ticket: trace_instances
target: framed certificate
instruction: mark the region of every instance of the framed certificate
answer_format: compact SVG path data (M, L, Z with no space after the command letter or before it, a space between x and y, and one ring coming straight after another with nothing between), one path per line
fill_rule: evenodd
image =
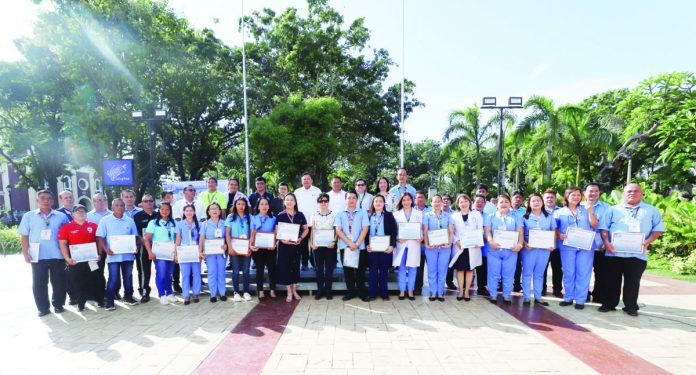
M166 242L154 241L152 244L152 251L155 256L156 260L171 260L172 262L175 248L174 242Z
M612 232L612 243L615 248L616 252L637 254L641 254L644 252L643 248L643 244L645 240L645 234L640 232Z
M116 254L132 254L136 252L136 248L135 235L112 235L108 236L109 244L109 249Z
M370 247L372 252L385 252L390 245L390 236L370 236Z
M567 236L563 243L563 245L577 248L581 250L591 251L594 243L594 239L596 234L594 231L590 231L575 227L569 227L567 231Z
M313 232L314 246L321 247L326 247L334 242L335 236L335 229L315 229Z
M31 260L31 263L38 263L39 259L39 253L40 255L39 248L40 243L30 243L30 245L28 249L28 254Z
M276 238L279 240L293 241L294 242L298 240L299 236L300 228L300 224L284 223L286 222L278 222L278 228Z
M417 222L398 222L398 239L405 240L417 240L421 239L421 223Z
M275 236L275 232L256 232L254 240L254 246L263 249L267 249L274 250L276 246Z
M513 249L518 244L519 238L519 232L515 231L509 231L505 230L505 231L498 230L494 232L494 237L493 241L499 244L501 249Z
M353 251L349 249L345 249L344 251L343 262L343 267L358 268L359 266L360 250L357 250Z
M459 233L459 237L460 245L462 249L467 248L477 247L481 247L484 245L483 238L483 229L478 229L476 230L464 231Z
M543 230L533 229L529 231L529 239L528 243L531 248L543 249L556 248L555 231L547 230Z
M71 245L69 246L71 257L74 260L79 263L83 262L92 261L96 261L98 258L96 243L84 243L86 244Z
M179 263L195 263L200 262L199 253L199 247L196 245L189 245L185 246L179 246L177 249L177 256Z
M444 245L449 243L449 230L445 228L440 229L432 230L428 230L428 241L430 246L439 246Z
M223 246L225 245L225 240L221 238L217 238L215 239L206 239L204 243L204 253L207 255L213 255L224 254Z
M249 239L243 238L231 238L231 244L232 250L237 254L235 255L240 255L244 256L249 254L249 246L250 242Z

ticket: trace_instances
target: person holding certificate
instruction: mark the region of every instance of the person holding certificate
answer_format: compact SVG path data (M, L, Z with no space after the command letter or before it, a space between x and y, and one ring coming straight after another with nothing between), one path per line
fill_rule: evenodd
M96 234L100 253L107 253L106 262L108 266L109 274L107 283L105 307L107 311L115 310L114 300L121 283L121 275L123 275L124 297L125 303L129 305L138 304L133 298L133 290L132 271L135 258L135 237L137 233L136 225L132 218L125 214L125 204L122 199L118 198L112 201L112 214L102 218L98 226ZM127 248L131 245L133 249Z
M518 254L522 247L524 235L522 217L514 213L511 209L511 202L510 197L504 194L500 194L497 199L497 211L485 218L484 223L485 235L489 243L490 248L488 254L487 284L491 295L489 300L493 303L497 303L497 294L496 287L502 276L503 301L507 304L511 304L511 296L513 289L514 276Z
M365 284L365 273L367 265L367 254L365 251L365 239L369 230L369 226L368 213L364 210L357 209L358 196L356 190L350 190L346 195L346 209L337 214L334 224L339 240L339 249L341 249L341 255L347 292L342 298L345 302L357 296L364 301L369 301L367 290Z
M432 211L425 213L423 224L423 230L425 246L426 247L425 254L428 270L428 277L430 292L429 301L439 300L441 302L445 302L445 283L449 261L451 256L451 250L453 226L451 226L451 214L447 214L443 212L442 207L443 204L441 195L434 195L431 199Z
M295 240L279 240L276 269L278 283L286 285L287 293L286 302L292 302L293 296L298 302L301 298L297 292L297 285L300 275L300 263L303 249L302 245L304 240L308 235L308 229L306 219L302 212L297 212L297 201L294 193L290 193L285 196L284 204L285 210L279 214L277 218L276 233L277 235L280 223L298 224L300 228Z
M196 213L196 206L192 204L183 207L183 219L177 223L176 228L177 232L176 237L176 245L177 249L176 256L176 260L180 265L182 285L182 291L184 299L184 305L189 305L191 301L190 296L193 291L193 302L198 303L202 285L200 254L197 262L180 262L178 250L179 246L192 246L199 247L199 241L200 225ZM196 251L197 255L200 252Z
M256 265L256 280L258 296L259 300L265 300L264 283L264 269L268 268L268 274L270 294L270 298L276 300L276 248L275 233L276 219L270 210L271 202L267 197L260 197L254 210L258 214L251 216L251 246L252 256Z
M398 268L399 301L405 299L407 292L409 300L415 300L414 292L416 280L417 270L420 264L421 253L420 245L422 241L422 225L423 219L421 211L413 209L414 199L410 192L405 192L401 196L397 206L398 211L393 214L399 228L399 234L396 248L394 252L392 265ZM411 233L405 238L401 230L401 225L405 224L419 227L418 233Z
M371 203L369 220L370 226L369 231L369 235L366 239L369 267L369 291L370 299L375 300L378 292L383 300L389 300L388 291L388 273L389 267L392 263L392 253L396 245L397 229L396 222L392 213L385 210L385 197L381 195L374 196Z
M311 229L311 235L310 246L312 250L316 272L317 284L317 293L314 299L318 300L325 296L328 299L332 299L332 290L333 272L337 262L336 237L333 225L337 214L329 209L330 196L326 193L321 193L317 199L319 210L313 212L310 217L308 225Z
M221 219L222 211L221 206L217 203L213 202L206 209L207 220L202 224L199 239L199 249L201 256L205 259L208 272L208 285L210 293L210 303L216 303L218 296L221 301L226 301L226 266L227 260L225 254L227 247L225 243L225 229L224 220ZM207 248L211 244L219 248Z
M241 293L239 285L239 273L242 272L243 284L243 298L246 302L251 300L250 289L250 275L249 271L251 258L249 246L250 230L251 225L250 212L246 198L240 197L235 201L231 212L229 212L225 224L227 228L226 233L226 240L233 269L232 277L233 281L234 295L233 299L236 303L242 301ZM241 239L240 243L246 242L246 248L234 247L235 239Z
M548 306L548 302L542 300L543 282L545 271L549 261L550 253L555 250L556 236L555 232L556 226L556 222L552 215L545 210L543 197L539 193L532 193L528 198L526 206L527 210L523 216L525 241L522 253L522 281L524 304L531 304L531 294L532 280L533 278L534 296L535 303L544 306Z
M575 304L575 309L582 310L587 299L592 272L594 257L592 246L595 242L591 238L587 249L568 245L569 240L568 231L579 229L587 232L578 232L595 236L594 229L598 227L598 220L595 214L593 204L586 201L584 206L580 204L582 197L582 191L577 187L572 186L566 189L564 196L565 207L558 210L554 215L557 226L556 230L561 243L560 247L564 289L565 289L564 299L559 305L568 306Z
M643 193L641 186L637 184L628 184L624 189L622 195L622 202L607 210L600 225L603 243L606 248L605 261L606 281L602 304L598 311L603 312L613 311L618 304L621 293L621 286L623 278L623 292L624 312L631 316L637 316L639 307L637 302L638 298L641 278L647 263L649 245L665 232L665 228L661 214L657 208L642 201Z
M172 287L174 266L174 249L176 234L176 224L171 215L171 204L168 202L161 202L158 217L148 223L145 232L145 237L143 242L151 260L154 260L156 275L155 280L161 304L165 305L176 302L177 300L173 293ZM165 253L156 254L155 249L162 247ZM171 254L168 253L170 246L172 250Z
M85 245L93 248L94 259L90 259L95 265L98 260L96 241L97 224L90 222L86 220L86 208L79 204L73 207L72 214L73 220L61 227L58 233L58 238L63 256L68 267L66 271L67 277L71 279L74 294L76 298L79 311L84 311L88 293L88 281L91 270L87 261L82 261L78 262L73 256L70 247L78 245ZM100 297L103 301L103 290Z
M396 197L390 193L390 182L386 177L382 176L378 178L376 185L376 190L375 188L376 195L383 195L385 202L385 211L389 212L393 212L395 207L397 203L396 201Z
M457 270L457 280L459 288L458 293L457 300L470 301L470 294L469 290L474 276L474 270L481 265L482 261L481 250L481 246L462 243L462 241L473 235L478 235L483 244L483 218L480 212L472 209L472 202L470 197L465 194L459 194L456 199L455 204L458 210L450 215L450 226L452 229L455 246L454 263L451 268ZM484 286L486 281L480 281Z

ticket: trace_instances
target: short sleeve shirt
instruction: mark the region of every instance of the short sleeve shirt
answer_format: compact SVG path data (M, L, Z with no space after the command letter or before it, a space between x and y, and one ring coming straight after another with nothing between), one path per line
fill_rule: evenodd
M106 246L110 247L109 236L114 235L137 235L137 231L135 223L132 218L125 215L125 214L118 218L112 214L104 217L100 222L98 226L96 236L104 238L106 242ZM112 255L107 255L106 263L113 263L127 261L133 261L135 258L135 254L116 254Z
M68 218L63 213L53 210L47 215L37 209L24 214L18 228L18 234L29 237L29 243L39 243L39 260L46 259L64 259L60 250L58 242L58 234L61 227L69 222Z
M354 211L350 212L347 210L342 211L336 216L334 224L335 227L340 227L343 233L354 242L357 242L363 228L369 227L368 212L356 208ZM339 236L339 245L341 249L349 247ZM359 244L359 249L365 249L365 240Z

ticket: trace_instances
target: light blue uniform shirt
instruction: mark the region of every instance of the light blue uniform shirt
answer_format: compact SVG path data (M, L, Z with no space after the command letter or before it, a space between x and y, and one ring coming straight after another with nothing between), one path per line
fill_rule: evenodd
M129 217L124 214L121 218L116 218L113 214L105 216L99 223L96 235L105 239L107 248L110 247L109 240L109 236L116 235L138 235L135 223L132 218ZM135 258L135 254L117 254L113 255L107 255L106 263L111 263L129 261L133 261Z
M105 213L100 213L95 210L88 212L86 217L87 221L89 221L97 224L100 222L102 218L111 214L112 214L112 211L107 209L103 212Z
M452 222L451 219L451 214L445 213L447 212L442 211L439 217L432 210L425 213L424 214L423 224L427 225L428 230L447 229Z
M511 211L515 214L521 217L526 213L526 207L522 206L521 206L517 209L512 209L511 207L510 211Z
M482 257L486 257L489 250L490 250L490 246L488 242L487 238L484 234L484 244L482 248L481 247ZM486 218L492 214L490 214L485 212L485 209L484 212L480 212L482 216L484 224L486 223Z
M489 215L485 217L484 222L484 227L489 227L491 231L491 235L494 236L495 231L498 230L515 231L519 228L523 227L522 217L515 214L511 211L504 217L497 211L493 214ZM493 250L493 249L489 247L489 250Z
M594 204L593 208L598 221L601 225L601 223L605 214L611 207L606 202L598 201ZM602 247L603 243L600 232L600 228L598 224L598 226L595 230L596 233L593 250L598 250Z
M202 223L201 228L201 232L205 237L206 239L225 238L225 221L219 218L217 224L210 219ZM220 236L216 236L216 229L219 229Z
M413 209L419 211L423 214L423 216L424 218L426 214L432 211L432 207L426 205L423 210L421 210L416 206L414 204Z
M556 229L556 221L554 218L552 213L550 213L546 216L541 212L539 217L535 216L533 212L530 212L529 218L525 218L522 215L522 219L524 224L524 230L525 242L529 242L529 231L537 229L542 230L552 230Z
M151 242L171 242L175 241L176 232L177 232L176 224L171 222L165 222L164 220L152 219L148 224L146 228L145 232L152 234ZM159 225L156 223L159 222Z
M48 259L64 259L60 249L58 239L58 233L61 226L69 222L68 217L64 214L52 209L48 216L38 209L24 214L18 228L19 235L29 236L29 243L39 243L39 260ZM50 239L42 240L42 230L51 230Z
M381 215L374 214L369 217L370 228L369 231L368 236L384 236L384 211Z
M363 228L370 226L369 220L367 212L356 208L354 212L349 212L347 209L339 213L336 217L334 223L334 227L340 227L344 234L354 242L358 242L357 241ZM339 236L339 248L342 249L349 247ZM362 241L358 246L360 250L365 250L365 241Z
M396 185L389 190L389 194L395 197L397 202L399 201L403 193L406 192L410 193L413 199L415 199L416 191L416 190L412 185L408 184L405 186Z
M124 214L129 217L132 218L137 212L142 211L142 208L138 207L134 207L132 210L125 209Z
M602 221L599 226L599 229L609 231L610 233L619 232L628 232L630 223L634 220L638 221L641 233L645 234L645 239L653 232L662 232L666 231L661 214L657 208L642 201L634 208L623 203L610 207L605 213ZM627 258L634 257L647 261L648 257L647 253L640 254L622 253L611 254L606 251L605 256L614 256Z
M265 215L258 214L251 217L251 229L257 232L274 232L276 223L276 218Z
M183 219L177 222L176 227L176 231L181 237L181 245L185 246L192 245L197 245L199 241L200 223L197 230L195 222L190 225L187 220Z
M236 238L250 238L250 225L247 221L248 216L246 215L243 217L236 217L236 221L232 221L233 215L229 215L225 222L225 225L230 228L230 236Z
M556 211L555 210L554 216L558 230L563 234L567 234L568 228L571 227L575 227L590 231L594 231L590 224L589 215L586 209L583 205L577 205L577 217L573 215L572 211L567 207L563 207ZM559 241L559 249L564 250L578 250L578 248L563 245L563 241Z

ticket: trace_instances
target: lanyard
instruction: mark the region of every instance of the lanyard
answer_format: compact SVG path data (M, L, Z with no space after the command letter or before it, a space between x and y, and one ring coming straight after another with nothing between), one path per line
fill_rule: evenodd
M505 216L499 216L499 218L502 222L502 226L504 229L502 230L508 230L507 227L507 219L509 216L509 214Z
M580 208L578 205L576 208L576 213L572 213L574 212L569 208L569 210L574 219L575 227L578 227L579 223L579 220Z
M540 229L540 221L541 215L538 217L531 213L530 215L530 219L536 223L536 229Z
M627 206L623 207L627 210L633 219L636 219L640 208L639 206L633 207L625 207Z
M259 214L259 218L260 224L261 222L260 228L257 228L257 230L259 229L263 229L264 225L268 218L268 216L266 215L261 214L260 216Z
M438 229L442 229L442 227L441 216L440 216L435 213L434 214L434 215L436 218L438 225Z
M366 194L365 192L362 196L362 197L359 201L359 206L362 210L362 202L363 202L366 195Z
M41 211L39 212L39 216L43 221L44 223L46 228L48 228L50 224L50 219L51 213L50 213L44 217L43 211L42 213Z
M379 227L382 222L384 215L384 213L383 213L379 215L379 220L377 220L377 218L376 214L373 214L373 220L374 228L373 235L377 235L377 232Z
M213 232L213 236L211 237L215 238L215 230L218 229L222 229L220 224L223 224L222 227L224 227L224 222L220 219L218 217L218 219L217 223L213 222L212 219L208 221L206 221L206 223L211 222L215 225ZM206 226L207 228L207 224L205 224ZM205 231L207 232L207 230ZM205 234L207 235L207 233Z
M358 211L356 210L357 211L350 212L346 211L346 214L348 222L349 227L349 231L352 235L352 228L355 217Z
M294 224L294 220L295 214L291 215L290 214L286 212L286 214L290 220L291 223Z

